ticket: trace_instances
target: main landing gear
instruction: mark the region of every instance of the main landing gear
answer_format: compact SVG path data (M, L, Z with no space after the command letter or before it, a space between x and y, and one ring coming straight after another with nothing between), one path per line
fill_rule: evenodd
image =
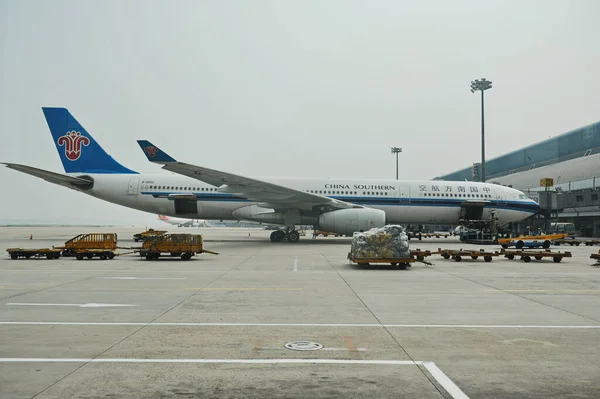
M286 239L291 243L295 243L299 241L300 235L296 230L288 230L287 232L282 230L276 230L271 233L270 238L272 242L280 242L285 239Z

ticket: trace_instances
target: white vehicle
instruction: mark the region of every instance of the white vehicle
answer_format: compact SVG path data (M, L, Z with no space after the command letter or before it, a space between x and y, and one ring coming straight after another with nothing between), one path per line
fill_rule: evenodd
M180 227L211 227L210 223L206 220L187 219L183 218L177 218L171 217L164 215L158 215L158 219L164 222Z
M418 181L316 178L251 178L177 161L147 141L141 139L138 143L150 161L163 165L163 169L182 175L162 174L140 174L123 166L111 157L74 118L66 108L42 108L66 173L62 174L13 163L4 163L8 167L116 204L152 213L190 219L243 220L286 226L285 230L276 230L271 235L271 241L276 242L286 239L290 242L298 242L299 234L294 229L294 225L312 225L319 229L350 236L355 232L391 224L458 224L460 219L481 220L490 218L490 212L494 211L500 223L516 222L535 214L539 209L538 204L516 189L478 182Z

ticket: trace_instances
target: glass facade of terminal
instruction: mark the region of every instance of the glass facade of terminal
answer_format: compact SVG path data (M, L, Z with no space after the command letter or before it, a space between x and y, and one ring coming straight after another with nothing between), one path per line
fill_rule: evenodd
M600 121L590 125L576 129L558 136L493 159L486 161L486 180L490 180L496 177L504 176L509 174L559 162L586 155L600 153ZM473 168L469 167L438 178L444 180L473 180Z

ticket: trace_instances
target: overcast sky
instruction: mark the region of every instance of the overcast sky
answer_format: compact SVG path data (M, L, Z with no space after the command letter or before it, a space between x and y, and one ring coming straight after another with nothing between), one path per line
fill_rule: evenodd
M64 172L41 110L41 106L65 106L112 156L137 172L161 172L159 166L148 163L134 140L147 138L181 161L254 177L267 176L395 178L395 159L389 147L402 147L400 179L428 179L460 169L480 160L480 97L469 90L471 80L483 77L493 81L493 88L486 92L486 157L490 158L600 120L600 23L600 0L479 1L318 1L0 1L0 33L2 37L0 131L0 161L21 163L58 172ZM156 217L105 202L5 168L0 168L0 219L73 220L144 223Z

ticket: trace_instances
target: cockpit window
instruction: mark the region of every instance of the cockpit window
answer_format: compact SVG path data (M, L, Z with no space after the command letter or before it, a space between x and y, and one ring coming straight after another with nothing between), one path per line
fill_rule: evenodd
M527 195L523 194L520 194L519 197L519 199L528 199Z

